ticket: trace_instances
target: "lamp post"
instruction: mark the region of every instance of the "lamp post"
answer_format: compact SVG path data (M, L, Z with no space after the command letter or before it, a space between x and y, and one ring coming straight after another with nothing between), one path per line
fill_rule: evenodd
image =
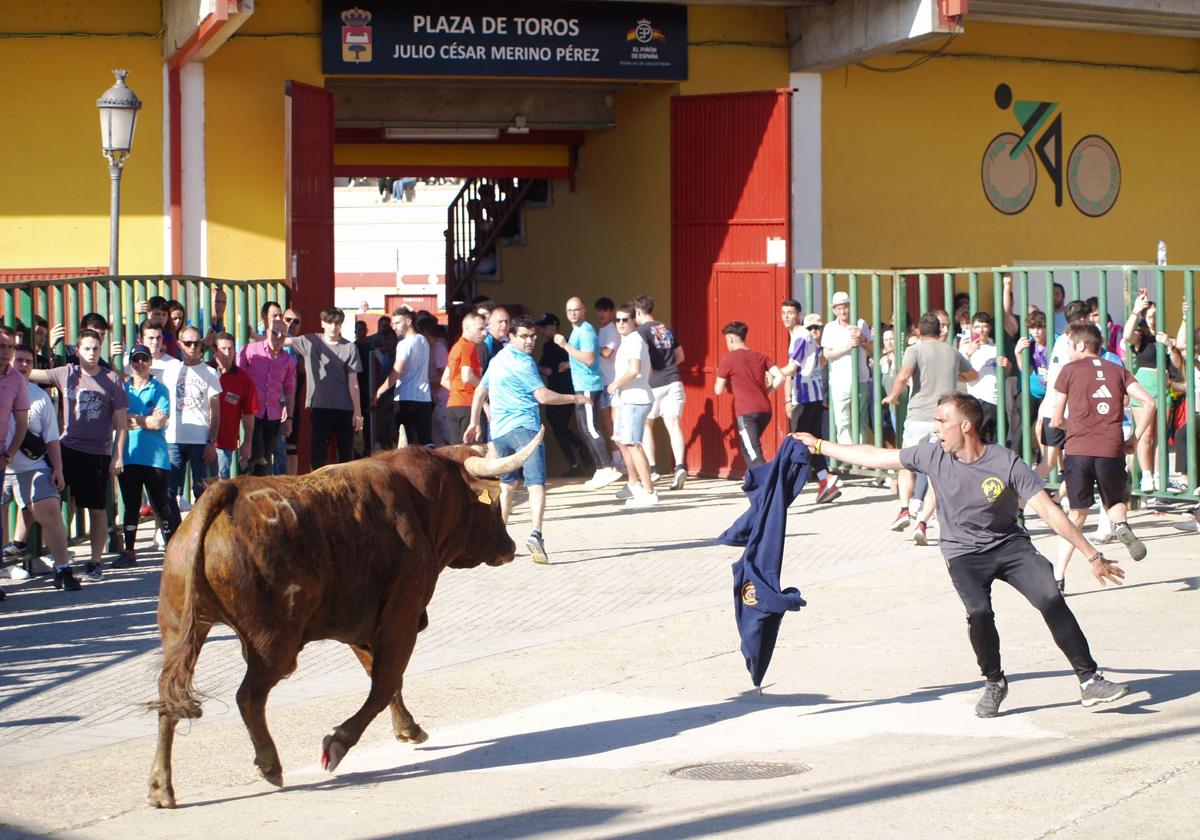
M116 81L96 102L99 111L103 154L108 161L111 186L109 275L118 275L118 263L120 184L122 169L131 151L137 114L143 104L125 84L126 70L113 70Z

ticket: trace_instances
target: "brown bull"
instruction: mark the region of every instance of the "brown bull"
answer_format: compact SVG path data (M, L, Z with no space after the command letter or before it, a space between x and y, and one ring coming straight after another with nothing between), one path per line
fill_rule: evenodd
M507 458L486 458L481 447L405 448L298 477L245 477L218 483L207 491L172 538L164 560L157 618L165 656L159 681L157 752L150 779L149 802L158 807L175 807L170 761L177 720L201 716L200 702L192 688L193 671L203 643L215 622L229 625L240 638L247 667L236 700L255 749L255 763L267 781L282 786L282 767L266 722L265 705L271 688L295 670L299 650L310 640L335 639L349 644L371 677L371 689L361 708L323 739L322 762L331 772L379 712L390 703L395 738L420 744L427 737L402 702L402 679L441 569L507 564L516 550L502 521L496 477L517 468L540 444L544 429L528 447Z

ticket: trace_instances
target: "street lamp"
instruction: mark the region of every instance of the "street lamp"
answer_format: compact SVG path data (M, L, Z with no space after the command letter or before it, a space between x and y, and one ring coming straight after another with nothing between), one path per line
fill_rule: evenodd
M123 167L131 151L137 114L143 104L125 84L126 70L113 70L117 82L96 101L99 111L103 153L108 161L111 185L109 275L118 275L119 208L120 204L120 180Z

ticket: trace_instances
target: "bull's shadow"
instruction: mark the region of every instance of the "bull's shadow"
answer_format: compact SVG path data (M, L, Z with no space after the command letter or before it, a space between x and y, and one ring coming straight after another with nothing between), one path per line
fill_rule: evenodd
M414 777L509 767L592 756L667 739L690 730L728 721L763 710L788 706L816 706L837 702L822 694L761 695L753 691L716 703L637 716L513 734L482 742L419 747L413 751L417 755L434 754L442 750L471 747L461 753L440 757L430 755L429 760L383 770L346 773L302 787L314 789L353 787Z

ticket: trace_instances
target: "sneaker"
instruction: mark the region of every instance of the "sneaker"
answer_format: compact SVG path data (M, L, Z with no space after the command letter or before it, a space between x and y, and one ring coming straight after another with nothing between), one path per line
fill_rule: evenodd
M1183 520L1172 523L1172 526L1176 529L1188 533L1196 533L1200 532L1200 524L1195 517L1191 515L1187 515Z
M2 554L3 558L10 559L16 559L21 557L24 555L26 547L24 546L19 546L14 542L10 542L3 546Z
M659 497L657 493L647 493L643 491L629 499L625 503L627 507L638 508L652 507L658 505L659 501Z
M156 549L165 551L166 543L161 531L161 529L156 529L154 536L154 544Z
M1121 698L1128 694L1130 690L1128 685L1111 682L1106 679L1098 672L1087 681L1081 684L1081 702L1083 706L1088 707L1098 704L1112 702Z
M88 562L85 566L83 574L84 579L91 582L97 582L102 580L102 572L100 563Z
M82 585L74 575L70 565L60 570L56 570L54 574L53 584L56 589L68 591L79 591Z
M670 490L679 490L683 489L688 477L686 469L682 468L677 468L674 472L669 487Z
M889 526L892 531L900 532L907 529L912 519L908 508L902 508L891 525Z
M619 500L626 500L633 497L634 493L629 484L626 484L616 492L615 497Z
M915 544L919 546L925 546L928 544L927 537L927 527L925 522L917 522L912 531L912 538Z
M999 681L986 681L982 696L977 703L975 709L976 716L982 718L993 718L998 716L1000 706L1008 694L1007 678L1001 677Z
M1186 493L1188 489L1187 481L1175 478L1169 478L1167 486L1167 492L1174 494Z
M118 569L132 568L137 565L137 561L135 552L131 550L122 550L118 555L111 563L111 568Z
M30 572L24 568L24 566L18 564L10 567L8 574L8 577L13 580L28 580L31 576Z
M824 480L819 481L816 502L817 504L831 502L837 498L842 494L840 481L835 474L831 474Z
M1145 472L1141 475L1140 484L1140 491L1143 493L1149 493L1154 491L1155 487L1154 477L1152 473Z
M1144 544L1132 531L1127 524L1121 523L1116 526L1114 530L1114 534L1125 546L1134 561L1142 561L1147 555L1147 550Z
M143 503L139 509L139 517L143 517L142 518L151 516L153 512L151 505L148 503Z
M621 477L621 473L613 467L598 469L591 479L584 485L592 489L601 489L616 481Z
M650 479L652 484L656 484L661 478L660 474L656 469L651 471Z
M1094 544L1109 544L1119 539L1112 530L1098 528L1089 540Z
M543 537L539 531L535 530L531 532L526 541L526 546L530 553L532 561L535 563L544 565L549 564L549 558L545 548Z

